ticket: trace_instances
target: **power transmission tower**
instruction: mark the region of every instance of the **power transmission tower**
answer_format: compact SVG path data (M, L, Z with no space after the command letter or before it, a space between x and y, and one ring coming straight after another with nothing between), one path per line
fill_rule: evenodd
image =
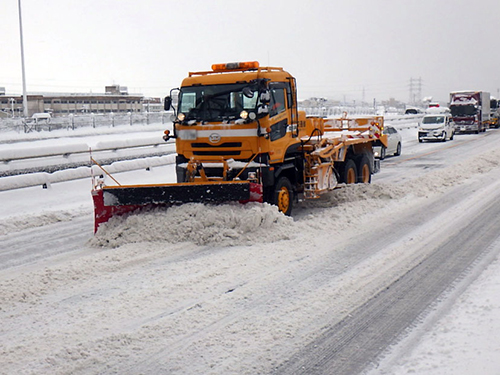
M416 79L410 78L409 90L410 94L409 102L414 105L420 104L422 99L422 80L420 76L418 79Z

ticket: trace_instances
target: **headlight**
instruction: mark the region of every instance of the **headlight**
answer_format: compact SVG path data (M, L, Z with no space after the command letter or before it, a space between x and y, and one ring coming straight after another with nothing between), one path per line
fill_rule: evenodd
M245 119L245 121L248 117L248 112L244 110L240 112L240 118Z
M179 121L184 121L185 117L186 117L184 113L179 113L177 117Z

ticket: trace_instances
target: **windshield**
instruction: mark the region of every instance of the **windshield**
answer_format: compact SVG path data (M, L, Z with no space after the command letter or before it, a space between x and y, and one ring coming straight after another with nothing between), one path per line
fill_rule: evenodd
M257 84L240 83L238 84L230 84L203 86L194 86L181 88L179 100L179 112L185 114L185 120L208 121L214 122L219 121L238 119L242 110L249 112L256 112L258 99Z
M471 116L476 114L477 112L477 108L473 105L451 105L450 109L451 111L452 116Z
M445 122L445 117L443 116L425 116L422 121L423 124L440 124Z

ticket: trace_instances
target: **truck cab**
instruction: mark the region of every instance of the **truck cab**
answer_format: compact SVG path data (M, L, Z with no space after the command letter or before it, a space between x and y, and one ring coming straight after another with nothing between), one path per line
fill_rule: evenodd
M450 105L451 115L455 124L455 133L468 133L473 132L477 134L480 132L484 132L488 128L490 120L490 93L483 91L458 91L450 93Z

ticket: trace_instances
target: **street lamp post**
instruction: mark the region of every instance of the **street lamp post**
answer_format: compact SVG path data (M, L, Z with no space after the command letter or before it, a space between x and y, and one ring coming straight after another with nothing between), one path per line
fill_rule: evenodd
M19 15L20 37L21 55L22 71L23 93L23 114L26 119L28 116L28 106L26 88L25 66L24 57L23 33L22 26L21 2L21 1L22 0L18 0Z
M14 116L14 103L16 103L16 100L14 98L10 98L11 108L11 112L13 118Z

